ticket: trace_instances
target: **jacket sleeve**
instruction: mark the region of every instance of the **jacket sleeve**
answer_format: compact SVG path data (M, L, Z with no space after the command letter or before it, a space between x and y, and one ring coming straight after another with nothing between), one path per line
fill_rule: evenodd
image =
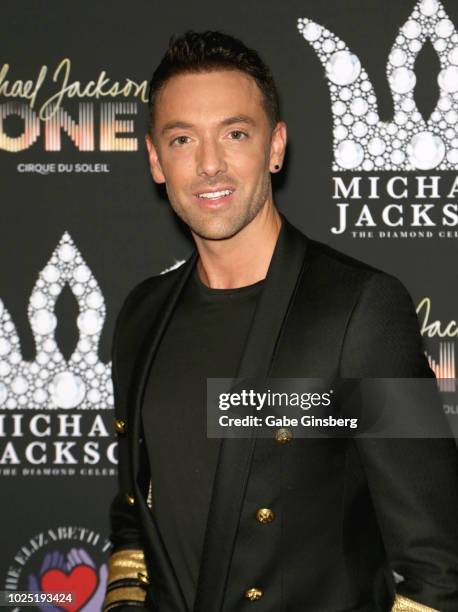
M458 461L455 441L450 438L409 438L357 439L356 444L360 453L391 567L402 579L397 585L392 612L417 612L435 610L442 612L458 612ZM375 273L366 283L349 321L342 349L341 378L351 377L416 378L435 377L426 359L418 320L411 297L401 282L392 276L382 273Z
M108 576L103 611L130 612L133 608L139 612L146 612L147 608L145 602L149 582L143 547L143 537L134 499L129 495L129 481L128 450L126 432L129 425L126 421L127 417L121 409L123 399L120 394L120 387L125 385L126 373L120 371L121 363L126 363L126 359L121 359L121 352L127 350L122 338L126 334L125 325L126 319L131 316L130 306L136 293L135 288L126 299L116 319L111 352L112 362L112 374L115 403L115 415L114 426L118 443L118 490L111 503L109 512L111 549L108 561ZM123 382L120 384L121 373Z

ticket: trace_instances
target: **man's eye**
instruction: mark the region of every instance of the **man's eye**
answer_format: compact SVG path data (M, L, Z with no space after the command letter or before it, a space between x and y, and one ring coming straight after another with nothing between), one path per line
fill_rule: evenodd
M247 133L240 130L234 130L230 132L234 140L240 140L248 136L248 134Z
M186 144L188 137L186 136L179 136L175 138L171 141L172 146L175 143L179 145Z

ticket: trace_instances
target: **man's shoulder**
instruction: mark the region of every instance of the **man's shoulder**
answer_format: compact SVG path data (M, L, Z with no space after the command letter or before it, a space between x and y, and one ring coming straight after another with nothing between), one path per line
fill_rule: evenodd
M347 254L325 243L308 237L308 249L311 258L316 261L332 270L338 271L344 274L348 273L360 275L362 277L367 278L375 274L386 274L383 270L364 261L356 257Z
M171 288L180 275L183 267L188 260L182 260L161 272L150 276L144 279L132 287L125 298L123 307L128 307L132 305L137 304L145 299L153 297L159 292L166 291Z
M391 295L411 302L411 296L403 282L393 274L353 256L347 254L323 242L307 237L307 250L306 261L313 273L313 278L322 288L327 287L325 294L346 296L353 303L358 300L361 295L368 293L375 295Z
M144 320L146 323L154 318L155 314L160 311L161 307L168 297L174 285L179 279L184 267L189 261L189 259L177 263L160 273L148 277L135 284L129 291L125 297L118 312L116 323L116 329L122 328L127 329L132 326L137 326Z

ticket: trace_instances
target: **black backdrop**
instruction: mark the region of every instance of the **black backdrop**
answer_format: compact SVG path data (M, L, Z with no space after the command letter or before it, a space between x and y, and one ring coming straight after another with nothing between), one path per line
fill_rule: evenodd
M188 256L191 244L171 214L164 192L151 182L144 144L146 106L142 92L98 96L88 90L81 98L72 94L80 81L80 91L106 71L105 93L117 81L122 89L128 79L144 88L172 33L193 29L220 29L239 37L257 50L271 67L281 93L282 113L288 127L289 142L285 168L275 179L275 200L287 217L307 234L398 276L408 286L418 310L430 359L440 379L455 379L456 311L458 300L457 245L458 218L444 227L442 207L458 201L451 193L456 169L353 171L333 170L333 126L328 83L317 54L297 29L297 18L310 18L336 34L358 56L374 88L381 121L392 121L393 101L386 74L387 59L396 37L416 6L414 0L291 0L286 3L247 0L222 3L206 1L61 2L40 0L3 5L0 68L0 162L1 166L0 315L0 475L2 479L2 543L0 557L0 589L78 588L81 595L73 610L98 611L104 585L108 527L108 505L115 491L115 454L109 381L109 353L114 320L127 291L136 283ZM416 56L414 100L426 120L439 99L439 57L429 41ZM382 188L379 199L334 198L336 176L347 184L357 175L367 196L368 175L380 177L380 187L394 174L409 181L406 198L394 201ZM338 202L347 202L354 222L364 204L368 205L377 226L352 228L338 235L330 230L338 223ZM38 117L40 110L61 88L66 68L70 89L60 102L62 129ZM417 176L439 176L438 198L418 200L415 185ZM432 203L433 227L414 227L411 203ZM404 207L404 227L387 227L380 218L384 207L394 202ZM451 415L458 413L454 384L444 382L444 409ZM44 292L56 300L53 319L40 314ZM82 336L89 329L92 344L67 366ZM458 26L458 4L445 0L442 5L452 23ZM93 122L72 139L69 120L82 124L92 112ZM44 65L48 68L31 109L30 94ZM57 371L74 371L80 379L61 379L49 387ZM47 345L37 349L33 327L46 331ZM83 321L77 317L89 306L98 315ZM69 278L85 300L80 305L70 289ZM353 235L352 231L373 229L372 238ZM404 230L408 235L383 236L380 232ZM76 271L78 252L88 267ZM40 294L28 307L34 287ZM54 253L53 268L44 271ZM67 247L56 252L62 238ZM446 44L458 44L450 35ZM458 120L447 126L458 129Z

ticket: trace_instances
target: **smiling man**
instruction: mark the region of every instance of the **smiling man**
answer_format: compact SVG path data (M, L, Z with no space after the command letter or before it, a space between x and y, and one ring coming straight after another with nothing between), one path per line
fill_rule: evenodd
M218 32L190 33L174 38L154 74L150 85L150 126L146 143L153 180L165 184L171 207L190 230L196 249L180 268L145 280L129 293L116 322L112 355L119 454L119 491L111 505L111 549L105 609L120 612L132 607L159 612L235 612L253 609L266 612L458 611L458 473L455 445L451 439L366 440L349 438L296 439L289 428L279 427L271 438L215 439L206 436L206 378L259 377L297 378L434 377L425 359L418 322L411 298L399 280L305 236L279 213L272 198L271 175L282 167L287 139L286 125L280 118L275 82L258 54L233 37ZM404 579L396 585L393 569Z
M270 173L278 171L283 160L286 143L286 124L278 120L276 106L271 110L254 78L239 70L214 70L178 74L159 90L152 111L151 136L146 139L154 181L165 184L170 203L177 214L190 228L200 255L198 263L201 280L211 287L220 288L240 287L264 278L282 222L273 202ZM272 89L269 93L273 105L275 93Z

